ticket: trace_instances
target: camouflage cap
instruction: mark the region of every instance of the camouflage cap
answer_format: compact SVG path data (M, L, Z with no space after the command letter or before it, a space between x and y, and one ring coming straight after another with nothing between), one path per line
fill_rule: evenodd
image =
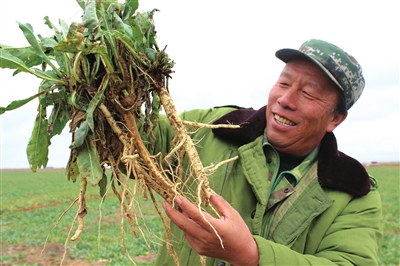
M332 44L322 40L311 39L302 44L299 50L293 49L281 49L276 52L276 57L280 59L286 63L294 58L303 57L309 58L319 66L339 87L344 94L346 102L346 107L348 111L361 95L364 88L365 82L360 64L350 55L340 48Z

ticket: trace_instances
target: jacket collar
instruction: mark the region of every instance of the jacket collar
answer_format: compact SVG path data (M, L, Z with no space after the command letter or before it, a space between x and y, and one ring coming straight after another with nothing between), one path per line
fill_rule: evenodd
M317 172L321 187L336 189L359 196L366 195L370 190L370 179L366 170L363 165L353 158L339 151L338 152L336 139L333 133L326 133L320 144L320 150L318 156L318 168ZM224 124L229 123L242 126L238 129L221 128L213 129L215 135L225 140L230 141L240 146L255 140L259 136L263 134L266 127L266 105L259 110L249 109L240 109L230 112L214 122L214 124Z

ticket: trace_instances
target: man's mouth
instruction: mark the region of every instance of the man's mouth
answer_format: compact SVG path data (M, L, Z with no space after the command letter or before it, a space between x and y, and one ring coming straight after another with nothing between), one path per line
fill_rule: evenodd
M274 119L280 124L286 126L294 126L297 124L285 118L278 116L280 115L274 114Z

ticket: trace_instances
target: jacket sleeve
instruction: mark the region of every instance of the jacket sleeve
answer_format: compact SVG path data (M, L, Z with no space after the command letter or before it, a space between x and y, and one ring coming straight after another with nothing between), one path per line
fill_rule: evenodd
M259 265L378 265L378 261L377 254L379 246L379 242L382 235L382 216L381 201L379 193L376 189L372 189L370 193L362 197L355 197L334 217L323 214L313 222L314 231L318 229L319 225L327 227L327 230L321 230L322 235L318 236L311 234L307 229L306 244L302 253L292 250L290 247L275 243L260 236L254 236L258 246L260 259ZM307 246L311 245L316 247L314 251L310 251L314 249ZM327 226L327 221L330 225Z

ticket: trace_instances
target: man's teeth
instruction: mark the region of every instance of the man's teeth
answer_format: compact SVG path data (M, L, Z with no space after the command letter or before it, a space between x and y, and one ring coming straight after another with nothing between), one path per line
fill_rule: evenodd
M292 126L296 125L295 123L289 120L279 116L275 114L274 117L277 122L282 125L288 126Z

